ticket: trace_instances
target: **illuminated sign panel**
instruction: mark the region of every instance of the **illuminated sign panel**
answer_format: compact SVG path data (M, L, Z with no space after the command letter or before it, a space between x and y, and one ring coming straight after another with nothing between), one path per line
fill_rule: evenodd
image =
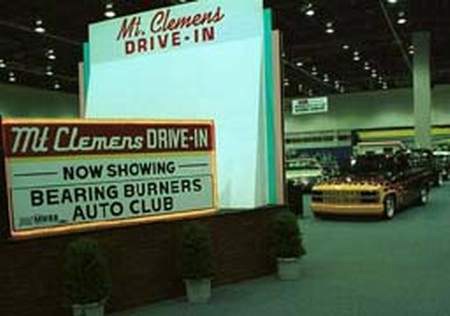
M2 137L5 156L6 177L9 206L10 230L13 238L29 238L37 236L84 230L135 224L157 220L205 215L214 212L217 204L215 170L214 124L208 121L187 122L183 121L75 121L27 121L7 120L2 123Z

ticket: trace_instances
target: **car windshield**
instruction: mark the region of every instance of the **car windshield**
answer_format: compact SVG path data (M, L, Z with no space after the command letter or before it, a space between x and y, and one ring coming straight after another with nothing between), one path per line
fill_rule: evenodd
M377 174L381 175L394 172L395 170L395 165L393 161L392 157L388 157L384 155L375 155L371 156L360 156L354 159L350 171L354 174Z

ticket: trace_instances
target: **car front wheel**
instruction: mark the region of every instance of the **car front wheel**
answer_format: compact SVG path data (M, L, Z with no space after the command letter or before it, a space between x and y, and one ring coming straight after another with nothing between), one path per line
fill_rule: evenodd
M438 180L438 184L439 188L441 186L443 186L444 182L444 175L441 171L441 173L439 173Z
M395 216L396 208L396 202L395 197L394 195L391 195L387 196L384 202L384 212L385 216L387 219L391 219Z
M424 205L428 203L429 199L429 190L426 188L422 188L420 191L419 201L420 205Z

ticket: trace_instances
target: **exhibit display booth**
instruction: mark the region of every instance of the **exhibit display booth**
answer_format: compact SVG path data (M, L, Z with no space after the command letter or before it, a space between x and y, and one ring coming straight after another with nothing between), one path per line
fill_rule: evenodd
M269 274L275 272L275 258L270 246L270 226L274 216L284 209L283 130L282 122L280 34L272 29L271 10L264 10L262 0L240 1L219 0L195 2L131 15L89 25L89 42L84 44L84 60L80 67L80 119L4 119L1 124L1 144L3 153L1 233L0 290L4 298L0 302L0 311L6 315L70 315L70 303L65 299L63 278L64 252L69 243L81 237L96 239L107 253L111 269L113 288L106 307L107 312L118 311L185 294L181 277L180 238L185 224L194 221L206 226L211 233L214 272L213 286Z

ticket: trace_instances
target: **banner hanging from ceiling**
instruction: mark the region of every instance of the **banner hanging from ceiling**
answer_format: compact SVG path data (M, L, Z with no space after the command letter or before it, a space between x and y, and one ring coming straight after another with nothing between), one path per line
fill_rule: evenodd
M295 115L313 114L318 113L323 113L328 112L328 97L318 97L316 98L308 98L296 99L292 100L292 114Z

